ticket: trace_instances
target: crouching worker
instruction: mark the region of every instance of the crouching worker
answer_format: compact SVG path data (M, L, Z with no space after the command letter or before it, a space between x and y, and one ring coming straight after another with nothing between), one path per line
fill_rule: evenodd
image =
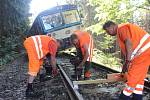
M76 61L75 59L73 62L73 58L72 61L73 63L74 61L75 66L75 70L78 71L74 74L79 74L75 76L79 76L77 77L81 78L82 70L83 70L83 66L85 66L84 71L84 79L89 79L91 77L91 73L90 70L92 57L93 49L93 40L91 35L87 32L82 32L78 30L79 31L76 31L72 34L70 38L71 38L71 40L72 44L76 47L77 53Z
M56 65L56 60L55 55L56 57L57 48L60 47L60 43L61 42L57 41L51 37L44 35L35 35L37 36L32 36L28 38L24 41L24 45L26 49L28 55L29 61L29 65L28 70L29 68L28 75L29 73L28 81L28 85L26 91L26 96L37 96L36 92L33 89L33 82L35 78L37 75L37 74L40 70L40 65L42 64L43 60L47 54L49 54L51 59L50 61L52 68L52 75L55 76L57 75L58 71ZM50 72L48 68L46 72Z

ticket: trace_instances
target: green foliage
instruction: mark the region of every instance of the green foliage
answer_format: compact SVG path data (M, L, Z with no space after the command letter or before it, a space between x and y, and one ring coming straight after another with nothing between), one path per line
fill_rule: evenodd
M99 34L97 35L93 35L95 41L96 47L97 48L103 51L102 53L104 54L100 55L97 55L102 59L101 62L106 65L112 64L116 65L114 64L120 63L115 59L119 59L113 55L116 53L118 53L116 50L112 52L105 52L112 49L114 49L115 41L113 41L117 38L106 35L102 27L103 25L106 21L111 20L117 23L121 23L131 21L133 15L133 11L136 9L131 5L129 0L97 0L89 0L91 5L95 7L96 14L94 18L95 20L99 20L98 21L96 24L89 27L88 26L88 30L90 30L95 34ZM100 33L101 38L99 39L96 38L99 36Z
M120 59L115 57L114 55L110 54L105 54L103 51L96 49L94 51L94 58L96 58L92 60L96 60L96 62L106 66L110 67L114 66L112 67L120 67L121 66ZM116 53L117 53L117 52L116 51ZM114 54L115 54L115 53L114 52Z
M138 0L140 1L134 0L99 0L89 0L91 5L95 7L96 14L94 19L99 21L94 25L92 25L86 29L93 31L93 36L95 41L96 47L101 50L104 51L104 49L109 50L107 49L112 49L113 45L114 47L115 42L112 42L116 39L113 37L113 38L106 35L103 29L102 28L103 25L106 21L111 20L119 24L121 23L128 22L134 22L144 26L145 22L143 21L142 21L145 17L146 13L145 9L149 11L150 11L150 0ZM104 52L105 53L99 56L104 59L102 61L102 62L108 64L109 61L109 65L110 64L114 62L115 62L116 57L114 57L114 53ZM101 37L102 38L98 39L99 33ZM97 34L98 34L98 35L94 35Z
M0 46L0 65L1 65L5 64L9 62L15 58L21 53L22 53L22 47L23 49L22 43L23 45L23 40L19 33L23 34L24 31L28 28L29 20L28 21L29 4L31 0L2 0L0 4L1 9L0 10L1 14L0 19L1 21L0 26L1 24L0 31L0 35L1 39Z
M133 18L134 18L133 22L139 25L143 28L148 32L150 32L150 18L149 20L150 16L150 1L148 0L140 0L139 2L135 1L133 1L134 6L136 7L136 11L134 13Z
M129 1L130 0L106 0L105 2L102 0L90 0L90 4L94 6L96 6L95 12L96 10L97 14L95 15L95 19L98 19L99 22L95 25L91 27L96 27L96 30L92 29L94 30L91 30L97 33L103 33L102 26L105 22L109 20L113 20L113 21L118 23L127 22L130 20L131 20L133 13L134 9L131 5Z
M108 49L113 47L115 38L110 36L106 34L102 34L96 35L98 34L93 34L94 41L96 48L101 49L101 50Z
M99 43L101 44L100 45L102 49L111 48L113 47L114 42L114 38L110 36L105 34L103 38L104 38L104 41Z
M103 37L102 40L95 39L96 44L98 44L95 46L99 48L97 49L109 49L113 47L114 42L115 38L110 36L106 35L103 29L102 28L103 24L107 21L109 20L113 20L114 22L119 23L131 21L132 15L133 15L133 11L136 9L131 6L133 5L131 5L129 0L106 0L105 2L102 0L90 0L90 4L93 6L95 6L96 15L95 16L95 20L98 20L97 24L91 26L86 29L93 31L92 32L92 33L97 34L102 34L101 36ZM96 37L97 39L97 35L94 35L94 39Z

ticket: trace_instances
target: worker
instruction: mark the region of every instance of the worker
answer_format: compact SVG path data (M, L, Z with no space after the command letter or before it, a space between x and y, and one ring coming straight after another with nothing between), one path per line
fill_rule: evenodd
M84 79L89 79L91 77L91 73L90 70L92 57L93 49L93 41L92 37L88 32L84 32L79 30L75 31L74 32L71 36L70 39L71 37L71 40L72 44L76 47L77 53L77 59L80 60L78 65L77 65L75 69L76 69L77 73L79 78L81 78L83 67L84 66L85 66L84 71Z
M144 85L144 78L146 77L150 63L150 36L148 33L138 26L134 24L130 23L117 24L112 21L107 21L103 26L103 28L108 34L112 36L116 36L122 52L125 57L125 62L123 65L121 74L127 73L127 79L126 86L121 93L119 97L119 100L142 100L142 96Z
M29 61L29 65L28 69L29 69L28 73L29 75L28 79L28 83L26 91L26 96L30 97L31 96L35 96L38 94L34 91L33 86L33 82L35 78L40 70L40 66L42 65L43 59L47 56L45 55L49 55L50 56L50 60L52 61L50 61L52 68L52 75L53 77L57 75L58 71L56 65L56 58L55 58L58 47L60 47L60 41L58 41L54 39L53 38L46 35L35 35L37 36L32 36L27 38L24 42L24 45L26 49L28 55ZM46 72L49 73L51 73L51 68L47 68ZM49 75L51 74L46 74Z

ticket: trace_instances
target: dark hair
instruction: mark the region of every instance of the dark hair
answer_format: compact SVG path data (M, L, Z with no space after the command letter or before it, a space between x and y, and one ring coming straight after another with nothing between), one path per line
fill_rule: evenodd
M111 25L115 25L117 24L112 21L108 21L104 23L106 24L103 25L103 29L106 30L106 28L110 27Z
M72 34L70 37L71 42L74 42L72 41L78 38L76 34Z

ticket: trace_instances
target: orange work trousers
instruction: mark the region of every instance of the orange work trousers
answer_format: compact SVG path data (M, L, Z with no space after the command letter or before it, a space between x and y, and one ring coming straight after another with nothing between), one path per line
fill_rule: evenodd
M134 63L134 62L130 64L127 76L127 87L123 90L124 94L127 94L127 96L131 95L133 93L142 95L142 93L144 86L144 79L146 76L149 68L150 62L150 55L146 55L148 56L143 56L145 57L143 61L139 63Z
M37 76L38 71L39 73L40 67L42 65L43 61L42 59L39 60L37 56L37 55L34 44L32 40L28 40L30 41L25 41L24 44L25 47L27 52L29 61L28 70L28 74L32 76Z

